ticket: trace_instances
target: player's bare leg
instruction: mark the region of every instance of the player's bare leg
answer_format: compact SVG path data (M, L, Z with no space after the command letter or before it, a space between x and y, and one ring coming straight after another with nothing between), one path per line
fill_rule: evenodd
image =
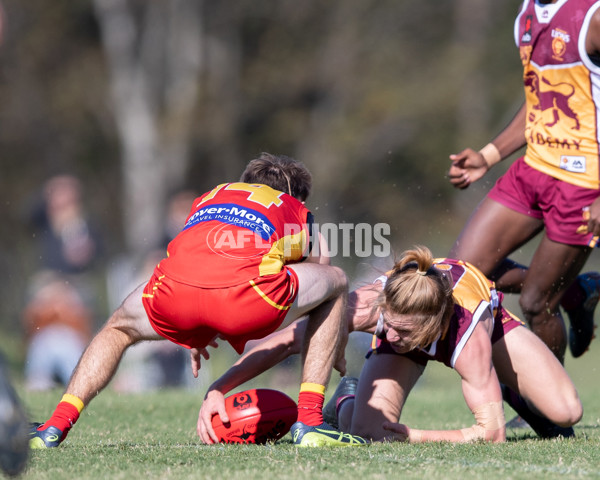
M559 307L560 300L567 289L573 282L586 261L590 253L590 249L586 247L568 245L555 242L544 236L541 241L530 264L519 300L524 316L533 332L541 338L563 364L567 341L565 326Z
M467 261L473 264L487 276L491 276L494 272L508 256L518 248L530 240L544 228L542 220L533 218L512 210L497 202L486 197L479 205L472 215L450 251L448 257ZM500 290L511 288L511 282L520 283L523 275L509 270L506 277L497 279L497 286Z
M591 251L588 247L572 246L560 244L568 250L575 250L567 260L561 260L565 266L561 277L551 270L558 264L553 254L547 255L543 251L535 254L540 262L538 272L527 277L529 268L506 260L508 255L535 236L544 227L542 221L516 212L486 197L480 204L472 216L450 252L450 257L468 261L476 266L487 276L495 281L498 290L513 293L520 293L527 278L529 283L536 278L548 278L557 285L556 279L560 278L560 295L555 286L542 292L536 290L536 282L526 290L526 295L520 299L525 318L535 332L540 334L562 362L566 347L566 331L556 298L562 298L563 302L569 301L571 306L563 305L571 321L570 345L575 357L583 354L593 337L593 313L597 303L600 280L596 280L600 275L592 273L579 276L582 282L588 282L585 290L575 281ZM544 302L548 303L548 309L541 308L547 313L540 313L540 306ZM546 249L542 243L539 248Z
M558 360L535 334L525 328L518 327L507 333L504 338L494 344L492 353L494 363L499 379L503 385L503 395L509 403L534 429L541 437L572 436L574 431L570 427L579 421L583 412L581 403L572 381Z
M347 299L348 285L346 277L342 270L332 266L307 263L290 266L298 276L299 284L299 291L296 299L286 318L292 320L308 314L308 322L303 342L302 355L303 368L302 381L324 385L328 384L334 362L347 341L347 327L344 321L344 315Z
M82 400L86 405L108 384L114 375L124 353L128 347L142 340L165 340L151 327L142 303L143 284L130 294L94 338L83 354L67 386L66 393L76 396Z
M72 376L62 400L58 405L52 417L44 424L32 430L32 438L29 444L34 448L45 448L58 446L66 436L70 428L77 420L81 411L110 381L116 371L125 350L130 346L142 340L162 340L163 338L156 333L149 323L142 302L143 284L125 299L123 303L112 315L84 352Z
M334 363L343 352L347 341L348 333L344 318L348 292L348 286L346 277L342 270L336 267L311 263L304 263L290 266L299 278L299 290L296 301L288 314L288 319L294 319L308 313L308 322L302 348L302 360L303 364L302 381L298 404L299 410L298 421L292 428L292 434L297 445L306 446L335 445L351 445L365 443L363 439L346 434L340 434L327 425L323 423L322 412L325 390L330 378Z
M543 227L543 221L516 212L489 198L485 198L473 214L450 252L451 257L467 261L479 268L487 277L497 271L506 257L537 234ZM562 362L566 346L566 334L563 321L558 308L558 301L565 289L565 281L559 281L567 260L561 256L559 269L543 239L528 271L509 269L497 279L497 288L517 292L522 282L520 302L525 317L534 332L539 335ZM567 279L567 286L574 280L575 276ZM582 266L577 262L577 273Z

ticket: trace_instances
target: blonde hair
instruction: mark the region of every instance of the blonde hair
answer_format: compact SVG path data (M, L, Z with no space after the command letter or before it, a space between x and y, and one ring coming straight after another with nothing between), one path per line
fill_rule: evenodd
M400 259L395 265L388 277L379 305L383 312L389 312L395 314L412 316L416 327L412 339L411 349L425 347L446 333L454 307L451 282L444 273L433 265L433 257L431 251L426 247L417 245L414 249L403 252Z

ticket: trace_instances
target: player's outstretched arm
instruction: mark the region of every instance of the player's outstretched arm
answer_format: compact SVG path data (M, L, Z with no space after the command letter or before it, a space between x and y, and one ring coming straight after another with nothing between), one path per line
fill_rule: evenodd
M307 318L300 318L285 328L271 334L260 341L249 343L250 349L241 356L236 363L212 384L209 388L199 414L197 430L200 437L204 443L213 443L218 441L212 427L211 419L216 414L220 415L222 421L227 422L224 403L224 397L227 393L283 361L290 356L300 353L307 325ZM370 285L351 292L346 317L346 321L350 332L356 330L372 333L375 329L376 319L373 313L373 305L381 289L380 285L374 288ZM197 375L201 352L192 353L192 370ZM345 375L345 359L341 357L335 367L341 374Z
M207 444L217 443L218 439L212 427L212 419L214 415L219 415L223 423L227 423L229 419L226 412L224 398L225 394L242 384L276 365L289 356L300 352L301 344L307 321L302 319L292 323L287 327L268 336L256 343L228 370L211 385L208 390L198 415L197 432L201 440ZM192 367L194 370L194 360L192 356Z
M464 189L484 176L491 167L502 160L526 145L525 133L526 117L526 106L524 103L518 112L506 128L490 143L478 151L468 148L457 154L451 154L450 159L452 162L448 173L448 177L451 184L457 188Z
M300 319L281 330L274 332L260 341L254 342L250 349L239 358L237 362L209 387L209 391L216 390L224 394L273 367L292 355L300 353L302 341L306 329L307 319Z
M209 387L209 391L216 390L225 394L278 364L290 356L300 353L307 324L307 318L302 318L295 321L285 328L275 332L257 342L249 342L250 349L243 354L232 367L228 370ZM350 293L345 318L349 332L358 331L373 333L377 322L373 307L381 290L381 284L375 286L369 285L358 289ZM343 358L335 367L341 374L345 374Z
M490 167L481 152L477 152L470 148L467 148L459 153L449 155L452 162L448 174L449 182L455 187L461 189L465 189L472 183L478 180L486 174Z

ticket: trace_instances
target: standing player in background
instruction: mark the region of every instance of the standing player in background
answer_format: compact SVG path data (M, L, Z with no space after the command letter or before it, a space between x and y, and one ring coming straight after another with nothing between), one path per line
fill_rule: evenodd
M345 445L365 444L362 438L340 433L323 422L322 411L325 390L335 361L342 358L348 334L343 319L347 298L347 279L342 270L326 264L327 256L310 255L311 214L304 204L311 187L311 176L304 165L290 158L265 154L249 163L239 182L222 184L195 200L183 230L169 244L167 257L158 264L149 282L141 285L128 296L92 341L82 356L63 397L50 418L44 424L32 426L30 445L34 448L57 447L64 439L84 407L109 383L126 349L139 341L166 339L190 349L193 374L197 377L201 355L208 359L207 346L215 346L218 338L228 341L238 353L242 352L247 341L261 338L302 316L308 315L308 325L303 343L303 370L298 405L298 421L294 428L301 434L298 446ZM228 420L223 394L212 390L206 397L201 411L219 415L225 424ZM213 443L219 440L199 415L197 431L203 442Z
M516 21L514 32L524 69L525 103L511 122L494 140L478 152L468 149L451 156L450 181L456 187L463 189L479 179L494 165L526 145L526 154L514 162L475 211L448 255L471 262L495 281L499 290L520 293L520 305L531 328L563 362L567 343L565 327L559 308L560 300L570 319L569 345L574 358L583 355L593 337L594 326L593 313L599 298L600 273L579 274L600 236L600 170L598 157L600 145L600 97L598 91L600 75L600 4L592 0L525 0ZM509 255L543 230L543 236L527 269L507 259Z

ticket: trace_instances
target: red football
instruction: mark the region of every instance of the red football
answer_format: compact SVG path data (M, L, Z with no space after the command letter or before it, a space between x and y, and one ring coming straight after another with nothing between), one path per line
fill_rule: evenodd
M212 426L221 443L231 443L262 444L268 441L275 441L283 437L290 429L297 417L297 405L290 397L280 391L269 389L251 389L233 394L225 398L225 406L231 423L223 424L219 416L215 415L212 420Z

